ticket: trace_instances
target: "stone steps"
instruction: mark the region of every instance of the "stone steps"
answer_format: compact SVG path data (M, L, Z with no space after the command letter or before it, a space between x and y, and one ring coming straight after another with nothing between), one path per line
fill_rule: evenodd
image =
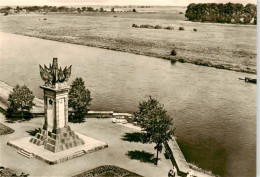
M83 150L75 152L75 156L78 157L86 154L87 153Z
M32 158L33 156L33 154L24 150L20 150L19 152L18 150L18 153L26 157L27 158Z

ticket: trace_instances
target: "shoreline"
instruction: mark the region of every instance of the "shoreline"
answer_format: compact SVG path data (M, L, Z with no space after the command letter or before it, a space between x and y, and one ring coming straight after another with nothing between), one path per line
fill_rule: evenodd
M257 74L257 72L255 69L251 69L249 68L245 69L234 66L230 64L215 64L209 61L204 61L201 59L189 59L188 57L178 56L164 55L160 55L155 53L143 51L139 51L135 50L122 48L110 46L105 45L107 44L102 45L87 43L85 42L87 41L74 41L70 39L74 37L68 38L62 38L56 37L58 38L54 38L47 36L43 36L26 34L20 33L15 33L3 31L0 31L0 32L24 36L29 37L39 38L40 39L53 41L66 43L71 44L80 45L89 47L93 47L103 49L115 51L124 52L139 55L161 59L168 60L174 64L175 62L186 63L195 64L195 65L211 67L218 69L222 69L251 74Z

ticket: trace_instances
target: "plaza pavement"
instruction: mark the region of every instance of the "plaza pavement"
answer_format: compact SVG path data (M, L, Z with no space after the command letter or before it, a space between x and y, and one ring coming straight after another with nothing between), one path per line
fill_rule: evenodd
M120 167L147 177L167 177L169 171L172 167L171 161L166 159L162 153L158 155L160 159L157 167L153 164L141 162L139 161L130 159L126 154L128 151L132 150L147 151L145 152L155 153L154 144L150 144L132 143L120 140L126 132L134 132L138 130L117 124L112 123L111 119L86 119L86 123L76 124L70 123L70 126L74 131L90 137L107 143L109 147L96 152L90 153L74 159L55 165L49 165L44 162L34 158L29 159L17 153L17 149L11 147L7 145L7 141L28 136L30 135L26 131L34 130L34 129L42 127L43 123L43 118L36 118L25 122L9 124L5 122L5 117L0 113L0 122L14 129L14 133L6 135L2 135L0 138L0 165L14 170L19 173L24 172L30 174L30 176L50 176L54 177L63 176L72 176L94 168L103 165L114 165Z

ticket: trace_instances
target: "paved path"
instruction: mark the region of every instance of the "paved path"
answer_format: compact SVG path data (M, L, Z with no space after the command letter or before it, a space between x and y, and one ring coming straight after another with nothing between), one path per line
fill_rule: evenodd
M71 128L75 131L85 135L107 143L109 147L99 151L92 153L55 165L49 165L41 161L34 158L28 159L17 153L17 150L7 145L6 146L7 141L18 138L25 137L29 135L26 131L33 130L43 125L43 118L36 118L26 122L10 124L5 123L5 119L1 113L0 116L0 123L7 125L15 130L15 132L11 134L1 136L0 141L0 162L1 166L7 167L15 170L19 173L23 172L28 173L32 176L72 176L94 168L101 165L114 165L134 172L147 177L167 177L169 169L173 167L170 160L165 159L162 152L159 156L160 160L158 166L152 165L154 164L140 162L136 160L132 160L124 154L131 150L143 150L148 152L155 153L154 144L150 144L132 143L120 140L126 132L134 132L136 130L120 125L112 123L110 119L86 119L86 122L81 124L70 124Z

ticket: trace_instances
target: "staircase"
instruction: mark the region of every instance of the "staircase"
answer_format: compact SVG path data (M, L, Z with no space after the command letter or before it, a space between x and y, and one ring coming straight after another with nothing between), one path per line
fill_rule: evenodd
M33 154L24 150L20 150L19 152L18 150L18 153L26 157L27 158L32 158L33 156Z
M84 150L79 151L75 152L75 157L78 157L83 155L86 154Z

